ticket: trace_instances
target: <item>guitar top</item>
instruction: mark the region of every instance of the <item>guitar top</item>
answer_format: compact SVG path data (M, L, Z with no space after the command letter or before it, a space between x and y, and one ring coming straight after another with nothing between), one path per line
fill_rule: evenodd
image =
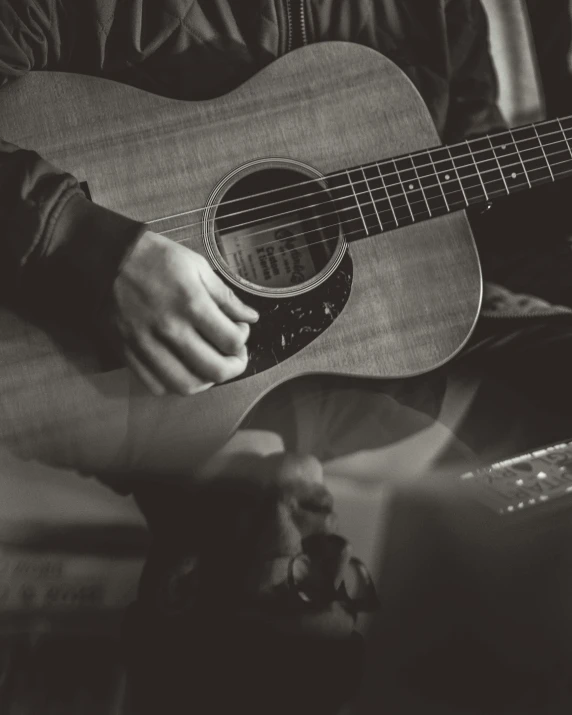
M0 438L12 448L88 471L98 471L111 464L122 470L157 469L177 475L206 458L231 435L255 403L272 388L295 376L314 373L387 378L414 375L436 368L457 353L470 336L479 310L482 286L477 254L460 198L468 188L454 161L425 150L442 151L428 112L414 86L393 63L370 49L343 43L325 43L302 48L277 61L230 94L203 104L170 100L98 78L52 73L33 73L0 93L0 137L35 151L80 179L93 201L150 224L151 228L205 255L224 278L245 300L260 310L261 318L249 340L250 364L242 378L188 398L153 398L123 370L104 372L93 349L4 309L1 317L0 391L7 397L0 408Z

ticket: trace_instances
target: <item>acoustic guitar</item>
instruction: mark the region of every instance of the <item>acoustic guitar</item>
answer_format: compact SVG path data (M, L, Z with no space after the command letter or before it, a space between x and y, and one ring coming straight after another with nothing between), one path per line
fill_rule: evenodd
M97 439L98 430L114 431L118 450L128 421L127 413L160 414L146 438L149 451L138 463L152 464L151 451L175 459L176 446L185 443L183 463L192 454L198 462L231 435L256 402L276 385L296 376L314 373L386 378L412 376L437 368L455 355L469 338L481 305L482 283L478 257L464 209L572 173L571 120L544 123L446 147L441 145L426 106L411 82L391 61L370 49L346 43L323 43L302 48L276 61L233 92L205 103L170 100L100 78L57 73L32 73L0 92L0 136L20 146L32 149L78 178L91 200L149 224L150 228L203 254L242 298L262 312L249 340L250 365L240 378L188 398L154 398L137 389L125 369L102 374L96 355L83 347L67 348L47 330L5 310L2 315L0 439L28 444L30 450L60 430L73 430L74 440ZM83 435L78 424L91 424Z

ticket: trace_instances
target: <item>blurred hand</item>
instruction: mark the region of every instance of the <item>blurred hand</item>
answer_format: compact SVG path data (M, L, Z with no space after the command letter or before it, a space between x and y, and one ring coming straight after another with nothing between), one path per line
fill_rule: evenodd
M114 282L110 319L112 330L118 339L120 349L128 365L154 394L159 395L169 392L187 396L236 377L245 370L248 359L246 344L250 329L249 325L258 319L257 312L244 304L214 272L204 257L149 230L140 239Z

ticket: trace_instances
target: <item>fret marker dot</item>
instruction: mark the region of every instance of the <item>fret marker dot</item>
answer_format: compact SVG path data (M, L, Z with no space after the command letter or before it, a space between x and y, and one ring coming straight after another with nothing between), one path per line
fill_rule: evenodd
M506 145L501 145L501 148L503 151L506 150Z
M449 174L445 174L445 180L449 180L450 179L450 175Z
M517 178L517 174L518 173L514 172L511 175L512 180Z
M409 184L408 188L409 190L413 190L414 188L414 184Z

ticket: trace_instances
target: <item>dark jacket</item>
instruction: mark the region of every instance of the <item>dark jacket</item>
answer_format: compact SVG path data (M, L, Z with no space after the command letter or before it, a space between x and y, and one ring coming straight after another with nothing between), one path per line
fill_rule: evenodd
M444 142L495 129L503 124L496 103L496 81L488 51L486 17L479 0L248 0L22 0L2 0L0 7L0 85L15 80L31 70L59 70L102 76L171 97L198 101L228 92L279 56L301 44L331 40L351 41L372 47L393 59L411 78L425 99ZM140 224L87 201L76 180L32 153L0 141L0 270L5 286L39 274L65 292L75 271L83 277L84 296L73 296L92 312L109 290L121 263L143 228Z

